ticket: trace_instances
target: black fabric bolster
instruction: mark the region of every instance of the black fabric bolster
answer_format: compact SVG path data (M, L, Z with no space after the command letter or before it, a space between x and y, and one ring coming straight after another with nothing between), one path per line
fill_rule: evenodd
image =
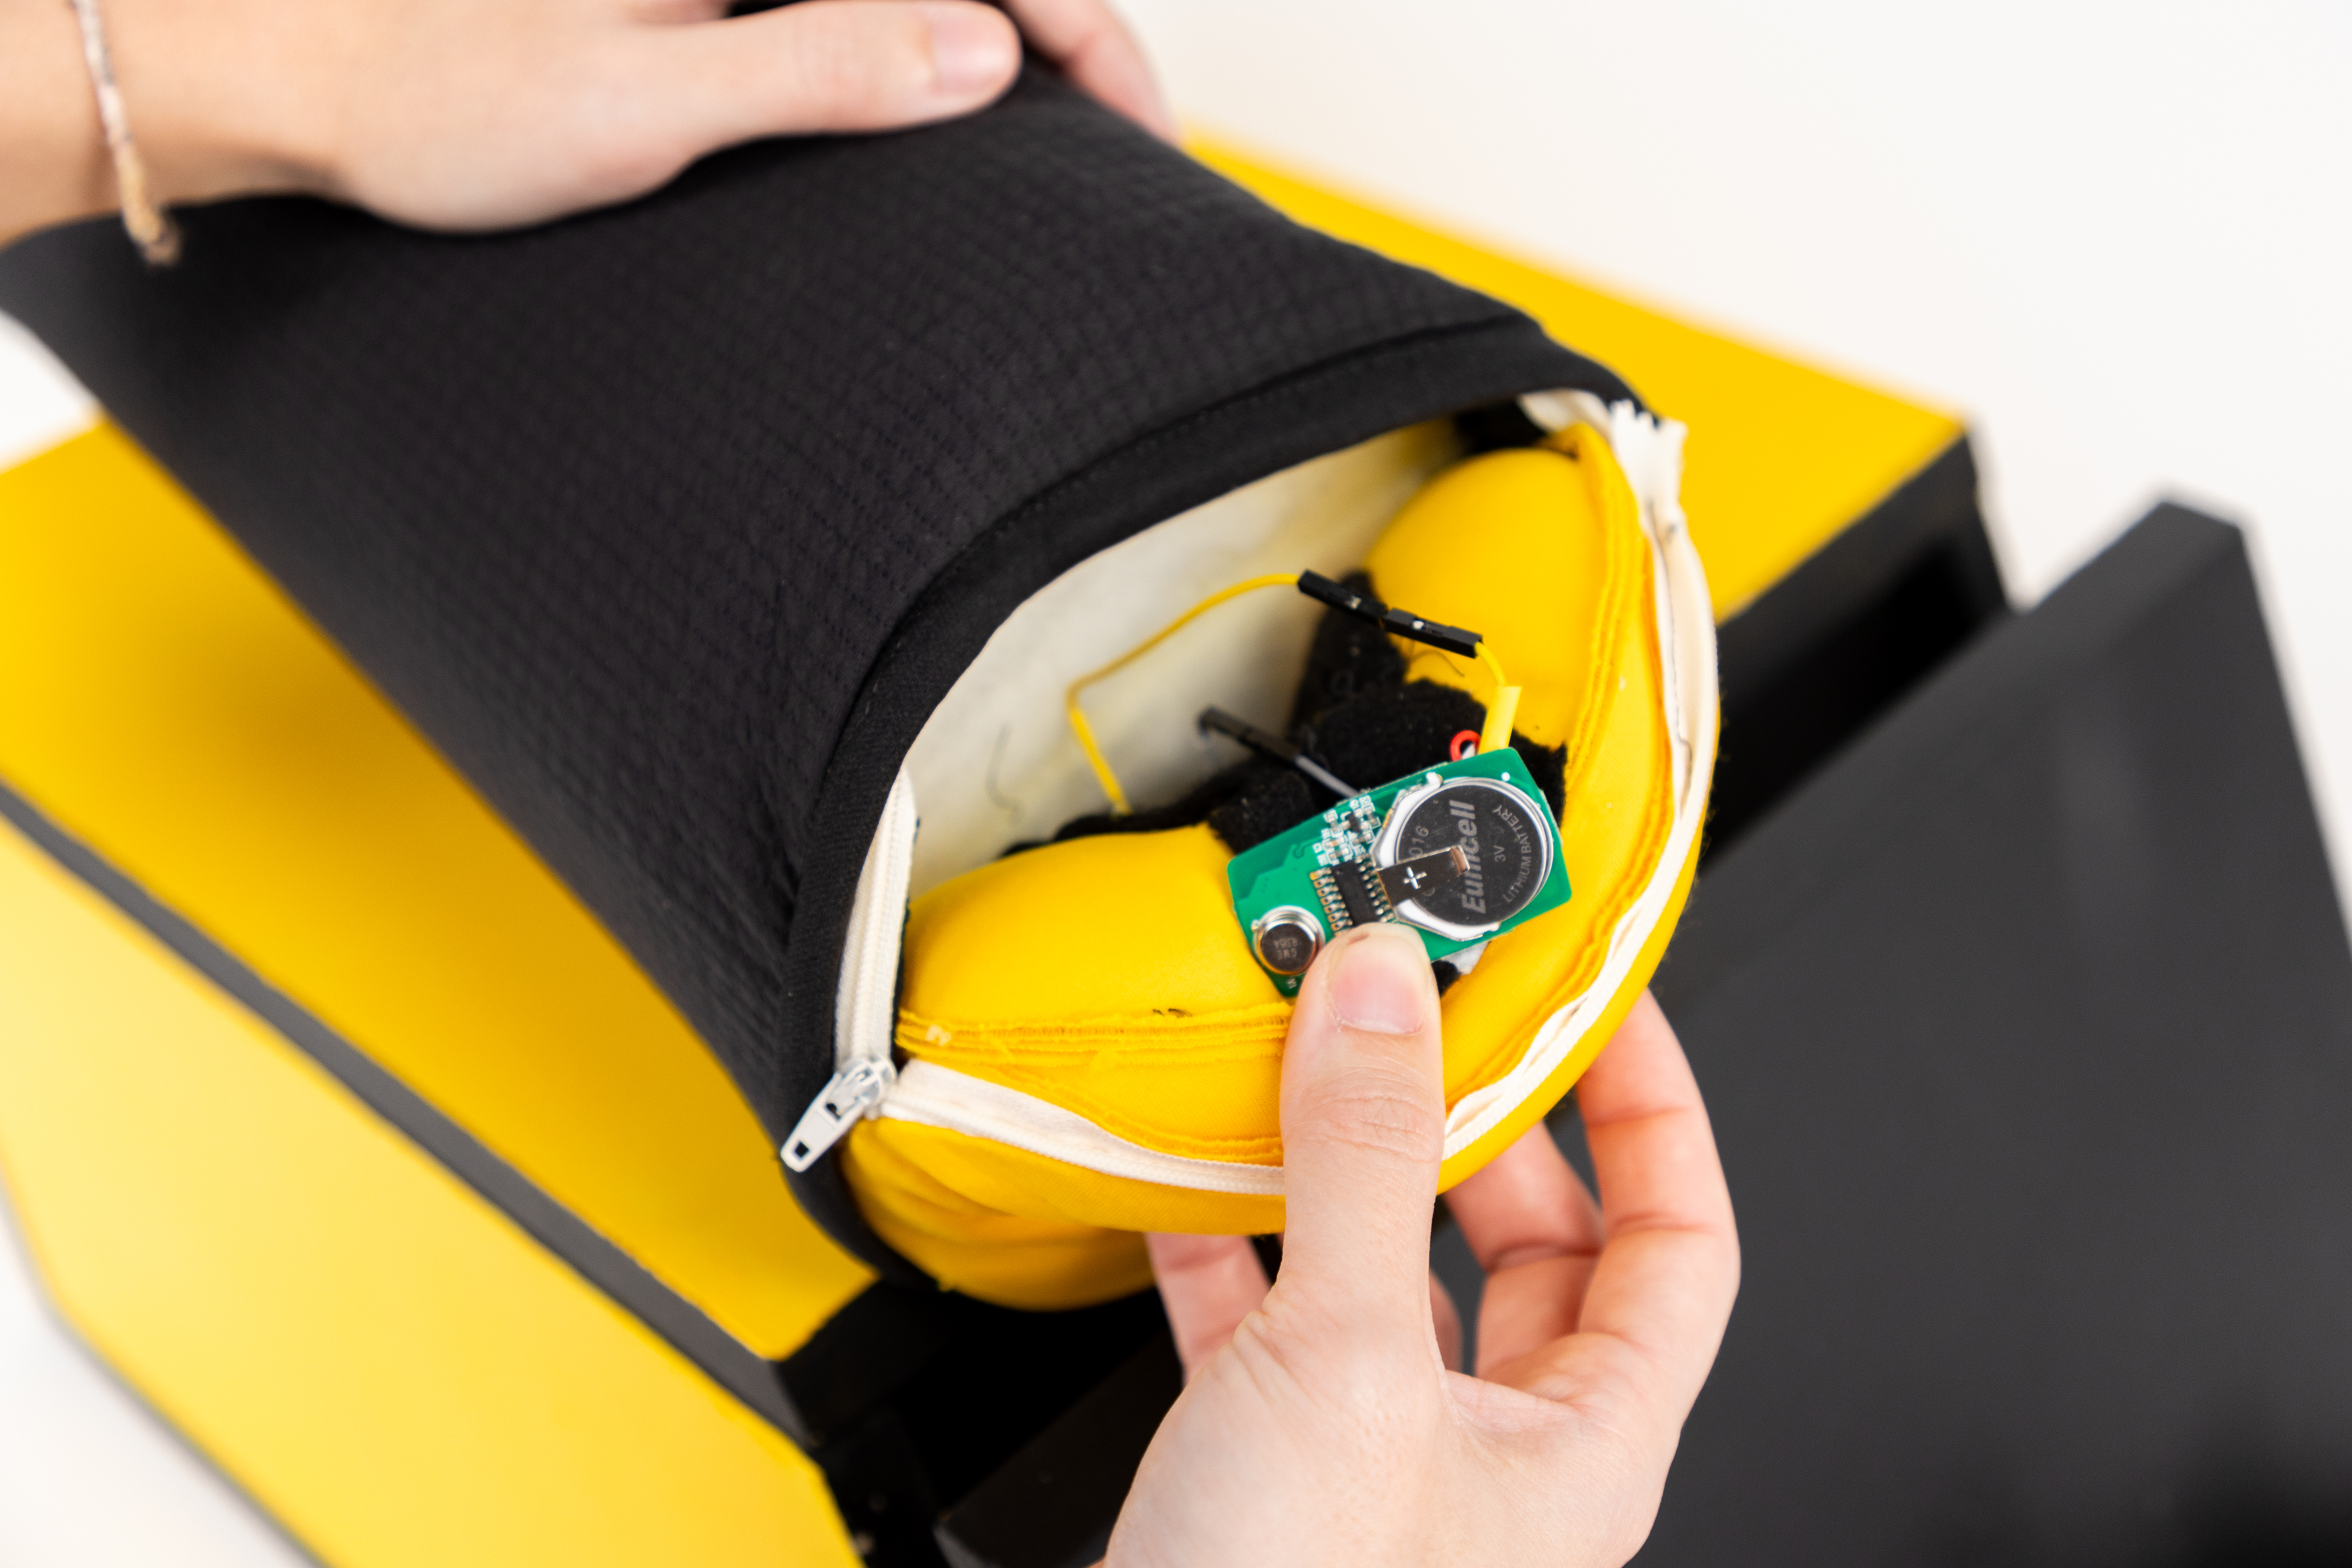
M856 879L894 772L924 720L1002 619L1060 571L1168 516L1269 473L1402 426L1561 385L1626 397L1623 384L1500 303L1300 227L1034 67L1002 102L972 119L898 134L761 142L707 160L656 197L517 234L425 235L310 199L256 199L185 211L183 263L150 272L104 219L37 235L0 254L0 297L252 553L585 901L689 1019L779 1139L831 1073L833 994ZM865 1230L831 1162L794 1183L803 1204L848 1246L895 1274L907 1268Z

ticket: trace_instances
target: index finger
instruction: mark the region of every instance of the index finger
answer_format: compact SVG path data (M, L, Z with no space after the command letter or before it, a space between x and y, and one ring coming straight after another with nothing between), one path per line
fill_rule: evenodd
M1445 1200L1486 1279L1478 1320L1478 1374L1484 1376L1574 1331L1581 1316L1584 1295L1601 1249L1603 1232L1599 1207L1540 1121L1480 1171L1454 1187Z
M1738 1285L1739 1256L1732 1208L1706 1112L1679 1042L1655 1002L1645 993L1578 1086L1578 1094L1600 1190L1604 1239L1575 1334L1529 1359L1511 1380L1525 1388L1593 1369L1594 1337L1613 1342L1629 1353L1604 1359L1661 1421L1678 1427L1713 1363Z
M1177 130L1140 47L1129 28L1104 0L1003 0L1024 36L1086 92L1167 141L1175 141Z
M1145 1240L1181 1365L1188 1379L1230 1341L1235 1329L1263 1301L1268 1288L1267 1276L1248 1237L1239 1236L1149 1233Z

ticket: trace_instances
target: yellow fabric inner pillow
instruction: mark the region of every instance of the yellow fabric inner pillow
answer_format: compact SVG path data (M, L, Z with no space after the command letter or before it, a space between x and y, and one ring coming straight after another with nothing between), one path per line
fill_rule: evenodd
M1233 851L1205 825L1053 842L982 865L913 900L908 912L895 1044L902 1069L922 1064L1014 1094L990 1102L1034 1110L1039 1134L988 1136L908 1115L886 1114L857 1125L844 1148L845 1171L866 1218L881 1237L949 1287L1008 1305L1053 1309L1108 1300L1150 1283L1139 1231L1270 1233L1283 1228L1277 1088L1290 1005L1254 960L1234 916L1224 871ZM1481 632L1523 692L1515 727L1536 746L1566 748L1560 847L1573 895L1567 904L1496 938L1442 998L1448 1107L1479 1112L1448 1145L1445 1185L1470 1174L1559 1102L1647 982L1686 893L1706 784L1677 779L1675 675L1662 625L1672 599L1655 529L1601 431L1579 423L1546 444L1465 458L1433 478L1389 525L1364 564L1378 596L1423 616ZM1486 696L1492 683L1475 663L1402 642L1409 677ZM1713 754L1711 621L1704 637L1709 711L1682 718L1706 730L1697 762Z

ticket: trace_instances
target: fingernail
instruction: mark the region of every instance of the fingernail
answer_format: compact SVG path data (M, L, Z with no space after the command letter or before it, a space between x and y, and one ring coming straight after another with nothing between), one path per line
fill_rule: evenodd
M1419 940L1402 929L1373 926L1363 929L1335 946L1329 960L1335 966L1326 991L1333 1016L1341 1026L1364 1032L1392 1035L1414 1034L1424 1026L1427 993L1432 984L1427 958Z
M935 87L945 96L964 96L1001 86L1017 66L1017 46L1011 26L998 14L976 4L919 5L929 30Z

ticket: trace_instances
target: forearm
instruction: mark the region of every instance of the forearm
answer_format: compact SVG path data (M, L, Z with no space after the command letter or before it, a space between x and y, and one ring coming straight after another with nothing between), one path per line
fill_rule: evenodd
M1006 13L972 0L824 0L731 18L726 0L100 0L112 68L152 197L162 204L195 203L264 192L309 192L354 202L392 219L434 228L482 229L531 223L646 194L715 148L764 136L885 130L948 119L981 108L1009 86L1020 62L1020 37ZM73 7L67 0L0 0L0 246L39 228L112 210L121 200ZM1105 101L1164 132L1169 122L1139 51L1102 0L1009 0L1040 32L1039 47Z
M115 200L113 183L73 11L61 0L0 0L0 246L35 229L108 211Z

